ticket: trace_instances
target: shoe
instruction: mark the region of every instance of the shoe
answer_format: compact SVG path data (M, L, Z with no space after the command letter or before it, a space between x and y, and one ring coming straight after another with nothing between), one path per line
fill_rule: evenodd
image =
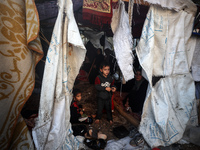
M107 143L107 141L103 139L99 139L97 143L98 143L98 147L101 149L104 149L106 147Z
M107 141L103 139L89 139L85 138L84 143L86 146L94 150L100 150L105 148L107 144Z
M100 150L100 148L97 143L97 140L93 139L87 139L87 137L84 141L84 144L88 147L95 150Z
M130 144L130 145L135 147L136 146L142 146L144 144L144 140L142 136L142 134L138 133L140 134L136 134L132 140L131 140L129 144Z
M82 117L78 119L81 123L82 122L86 120L87 119L89 118L87 117Z
M107 135L104 134L100 132L98 132L98 137L96 138L100 139L105 140L107 139Z
M100 120L98 119L96 119L95 122L97 124L99 124Z
M140 146L144 144L144 140L142 136L138 136L135 138L135 142L137 146Z
M97 139L98 137L98 130L96 128L90 127L87 132L86 134L85 132L85 138L90 139Z
M132 139L129 144L134 147L136 147L137 146L134 139Z
M92 128L92 127L88 129L87 133L85 133L85 138L90 139L101 139L106 140L107 139L107 135L104 134L99 131L95 128Z

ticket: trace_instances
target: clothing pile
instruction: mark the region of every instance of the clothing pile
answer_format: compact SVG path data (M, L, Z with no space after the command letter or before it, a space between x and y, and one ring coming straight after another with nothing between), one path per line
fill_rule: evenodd
M111 149L118 150L124 149L129 150L133 150L146 149L146 150L151 148L146 144L146 143L144 139L140 133L138 132L137 128L132 127L134 128L129 129L128 136L127 133L128 129L123 129L126 127L120 126L113 129L113 133L118 137L122 137L118 139L120 140L109 140L107 143L107 147L106 145L105 150L113 150ZM122 131L118 131L117 133L115 129L121 129L120 128L124 131L123 134L123 136L120 135L122 135Z

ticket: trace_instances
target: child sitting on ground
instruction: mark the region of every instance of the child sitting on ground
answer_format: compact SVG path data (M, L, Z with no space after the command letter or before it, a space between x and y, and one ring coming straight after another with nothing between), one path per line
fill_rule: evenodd
M107 118L111 125L113 123L111 107L111 102L112 92L115 92L116 90L116 88L114 86L114 82L113 78L109 75L110 73L110 67L108 63L106 62L102 62L100 66L100 75L97 76L95 80L95 88L96 88L98 93L97 95L98 99L97 106L97 114L95 123L99 123L100 118L101 120L102 112L104 107L104 105L107 113Z
M78 102L81 101L81 91L78 89L73 89L73 98L70 108L70 112L71 116L70 121L72 123L86 123L90 124L94 121L93 120L90 116L89 118L85 113L84 115L84 108L83 110L82 105L78 105Z

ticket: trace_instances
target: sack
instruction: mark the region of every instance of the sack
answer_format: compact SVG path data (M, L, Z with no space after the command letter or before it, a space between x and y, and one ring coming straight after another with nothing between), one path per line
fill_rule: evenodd
M79 136L84 136L87 131L87 127L84 125L72 125L73 134L74 136L81 135Z
M129 131L122 125L114 128L113 129L113 133L116 137L120 139L125 137L129 135Z

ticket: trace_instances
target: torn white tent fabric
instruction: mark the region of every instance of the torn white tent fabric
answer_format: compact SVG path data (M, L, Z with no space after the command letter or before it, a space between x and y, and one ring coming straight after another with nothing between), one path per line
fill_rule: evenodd
M86 50L81 39L78 28L73 15L73 11L72 4L71 0L60 0L58 4L59 6L59 12L54 29L50 45L47 56L42 84L39 112L38 119L36 123L35 127L32 132L34 141L36 148L40 150L47 149L61 149L73 150L78 149L79 141L72 135L71 125L69 121L70 119L70 105L72 98L72 94L71 94L74 82L85 56Z
M114 49L117 61L124 78L127 81L133 78L134 78L133 65L133 57L132 53L133 43L130 25L129 24L129 19L128 15L125 10L125 5L123 1L121 1L120 0L118 9L114 10L112 19L111 26L113 33L114 33L113 40Z
M192 0L143 0L151 4L155 4L160 5L160 6L168 9L172 9L176 11L179 11L184 9L185 11L194 15L196 14L196 10L195 6L196 7L194 3L193 4Z
M105 41L104 50L107 49L113 50L113 39L114 38L105 36Z
M129 22L130 27L132 27L132 23L133 13L134 4L134 0L129 0L128 8Z
M149 86L144 105L143 110L142 118L139 131L142 133L145 139L151 147L163 146L167 146L180 140L181 139L186 126L191 116L192 110L196 102L195 99L195 91L194 82L189 71L196 41L191 39L190 38L192 31L194 16L194 14L181 10L177 12L173 10L165 9L157 5L151 5L143 27L141 38L136 50L140 63L146 74L149 82ZM153 86L152 79L155 75L163 77ZM192 8L196 10L196 7Z
M196 40L197 40L195 49L192 62L192 68L191 66L192 70L192 74L194 81L200 81L200 38L196 36L195 35Z
M89 31L84 31L83 33L89 40L93 45L94 47L98 49L99 48L103 49L102 45L100 43L100 39L104 34L104 32L100 32L94 31L90 30L92 31L87 30Z

